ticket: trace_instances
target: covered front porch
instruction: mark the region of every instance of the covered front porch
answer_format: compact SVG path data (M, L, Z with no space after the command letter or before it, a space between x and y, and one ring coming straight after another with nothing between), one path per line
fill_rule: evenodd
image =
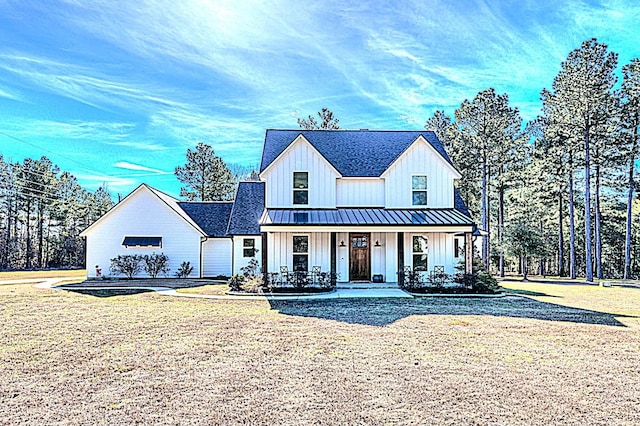
M407 267L428 275L436 271L443 271L447 274L455 274L457 264L463 263L465 272L471 272L472 240L472 224L469 218L453 209L422 210L354 209L311 210L271 209L264 212L261 222L263 272L285 274L290 272L323 271L332 275L338 283L398 283L400 273Z

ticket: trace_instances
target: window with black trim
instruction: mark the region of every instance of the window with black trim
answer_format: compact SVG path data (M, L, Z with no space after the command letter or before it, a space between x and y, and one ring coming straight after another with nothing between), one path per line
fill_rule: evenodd
M417 206L427 206L427 175L413 175L412 178L412 205Z
M243 257L254 257L255 255L255 239L253 238L245 238L243 241Z
M293 236L293 271L308 271L309 236Z
M309 190L308 181L308 172L293 172L293 204L303 205L307 205L309 196L308 194Z
M426 236L418 235L414 235L413 238L412 250L413 258L413 269L416 271L428 271L428 241Z

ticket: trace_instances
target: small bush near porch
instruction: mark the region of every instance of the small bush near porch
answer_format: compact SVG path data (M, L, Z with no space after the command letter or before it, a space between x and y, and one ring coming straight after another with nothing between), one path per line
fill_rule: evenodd
M400 287L409 292L419 294L495 294L499 292L500 288L496 279L489 274L484 268L474 262L474 273L464 273L464 265L459 265L455 268L459 271L454 274L447 274L442 266L435 266L433 270L428 272L414 269L407 267L398 272L399 282Z
M290 272L284 269L279 273L273 273L263 274L258 271L259 265L256 259L252 259L246 267L241 268L242 274L238 274L231 277L228 281L230 292L261 293L316 293L333 291L335 289L337 276L327 271L322 271L318 268L314 267L311 271L298 271Z

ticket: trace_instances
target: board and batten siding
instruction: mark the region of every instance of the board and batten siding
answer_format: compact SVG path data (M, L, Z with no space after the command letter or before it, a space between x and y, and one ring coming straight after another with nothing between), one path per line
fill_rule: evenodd
M338 207L384 207L385 203L385 181L382 179L348 179L343 178L337 179L336 194L337 199L336 203Z
M233 274L242 274L241 268L246 267L252 258L253 257L244 257L244 240L249 239L253 239L255 244L256 253L254 257L258 262L258 273L261 269L262 261L262 238L259 236L233 236ZM280 272L274 270L270 272Z
M427 208L452 208L454 204L454 180L457 176L452 167L425 141L419 140L404 153L394 163L383 175L385 179L385 207L390 208L413 208L412 201L412 175L427 175Z
M287 266L289 271L293 271L293 235L305 235L309 237L309 261L308 266L310 271L313 266L320 266L322 271L330 271L330 233L320 232L298 232L294 233L288 232L269 233L267 239L268 261L268 271L280 273L280 266Z
M202 257L203 277L231 276L232 268L232 240L229 238L212 238L203 242L202 247L203 252Z
M397 282L397 233L393 232L371 232L370 242L371 272L372 276L376 274L382 274L385 282ZM350 248L351 241L348 232L338 232L336 236L337 252L337 263L336 267L338 275L338 282L349 282ZM344 242L344 247L340 247L340 242ZM376 240L379 244L378 248L375 246ZM359 232L355 229L354 232Z
M189 261L193 267L192 277L200 277L200 239L202 235L199 231L187 222L162 201L148 190L143 188L117 206L99 223L87 234L87 277L95 277L95 266L99 265L104 276L112 275L109 271L110 260L118 255L123 255L163 253L169 257L170 276L176 272L183 261ZM127 248L122 245L125 236L151 236L162 237L162 247L133 247ZM136 276L143 277L148 276L143 272Z
M266 183L265 194L266 198L265 202L267 208L288 208L293 207L293 172L309 172L309 204L302 207L309 208L336 208L336 180L339 176L335 170L303 137L299 137L279 158L275 160L261 177Z
M458 259L454 258L453 250L454 246L453 240L454 238L452 234L442 233L405 233L404 252L405 253L404 260L406 266L413 266L413 236L416 235L426 236L428 241L428 249L427 264L428 272L432 271L436 265L445 267L445 272L449 274L455 273L455 266Z

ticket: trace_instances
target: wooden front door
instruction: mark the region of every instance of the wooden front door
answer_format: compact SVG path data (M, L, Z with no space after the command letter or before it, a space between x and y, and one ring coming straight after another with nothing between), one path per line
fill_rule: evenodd
M366 233L350 233L350 264L349 281L370 281L370 234Z

